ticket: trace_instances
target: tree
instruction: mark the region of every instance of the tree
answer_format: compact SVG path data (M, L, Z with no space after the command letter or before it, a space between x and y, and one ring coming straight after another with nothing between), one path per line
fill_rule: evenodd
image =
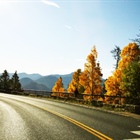
M56 82L53 88L52 87L52 92L60 92L64 92L64 86L63 88L62 78L60 77ZM63 96L63 94L60 94L60 96ZM59 94L60 93L58 93L58 94Z
M116 69L113 74L112 76L108 77L108 78L105 82L105 86L107 93L106 91L106 95L113 96L119 95L121 92L120 86L121 78L121 71L117 69Z
M134 39L130 39L139 45L140 48L140 33L136 35L138 37ZM140 32L140 29L139 30Z
M16 70L12 77L10 81L10 84L12 91L18 92L16 91L21 91L21 85L19 81L19 78L17 72Z
M117 69L119 61L120 61L121 57L120 58L121 50L119 46L115 46L115 48L110 52L112 53L115 60L116 60L115 69Z
M0 77L0 81L1 89L2 91L7 92L10 90L10 82L8 81L10 81L8 72L6 71L8 70L4 70L4 71Z
M127 68L123 71L122 78L121 87L125 93L126 96L134 98L138 98L139 101L140 97L140 62L139 62L133 61L135 62L130 63ZM134 100L130 99L134 102L137 100Z
M73 73L72 79L68 87L68 91L67 89L68 92L75 93L73 92L77 89L79 93L83 93L84 91L84 87L79 83L80 79L80 76L82 72L81 69L76 69L78 70Z
M92 100L94 95L98 95L101 94L102 90L102 84L101 86L102 78L101 80L102 75L100 66L99 61L97 64L96 60L97 62L97 54L96 47L94 46L91 51L91 52L87 57L87 63L85 63L84 72L83 71L80 77L80 83L85 89L84 93L91 94L91 95L88 99ZM96 98L95 96L94 98Z
M128 65L134 61L138 61L138 56L140 56L140 51L139 46L135 43L129 43L128 45L124 47L121 53L121 60L119 61L117 69L113 72L113 75L108 78L105 83L105 86L107 91L106 95L114 95L114 96L118 95L123 96L125 95L125 91L123 89L121 85L122 81L122 78L123 72L128 66Z
M118 69L122 70L126 68L132 61L138 61L139 59L138 58L140 55L140 50L139 46L135 43L129 43L128 45L124 47L121 53L121 58L122 58L119 62Z

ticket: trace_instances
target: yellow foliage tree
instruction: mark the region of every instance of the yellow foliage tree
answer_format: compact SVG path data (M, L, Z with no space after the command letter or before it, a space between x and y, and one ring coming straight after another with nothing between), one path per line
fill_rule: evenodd
M98 98L97 96L93 97L95 96L93 95L100 95L102 91L102 87L101 83L102 81L101 79L102 75L100 66L99 61L97 64L96 60L97 62L97 54L98 56L96 49L96 47L94 46L91 51L91 52L87 57L87 63L85 63L84 72L83 71L80 77L80 83L84 88L85 89L84 93L90 94L92 96L85 96L84 99L87 100L92 100L93 98Z
M106 95L113 96L119 95L124 96L125 94L121 87L122 82L122 78L123 70L125 70L128 66L129 64L135 60L137 60L137 59L140 55L140 51L139 46L135 43L129 43L128 45L124 47L121 53L121 60L119 61L117 69L113 72L113 75L108 78L105 83L105 86L107 91Z
M53 88L52 87L52 92L60 92L58 93L52 93L55 94L58 96L61 95L59 96L63 96L65 95L61 93L64 92L64 86L63 88L62 78L60 77L56 82Z
M67 91L71 93L75 93L73 92L77 89L79 93L82 93L83 91L83 87L79 82L79 78L82 72L81 73L81 69L76 69L78 70L74 72L72 78L72 79L68 87Z

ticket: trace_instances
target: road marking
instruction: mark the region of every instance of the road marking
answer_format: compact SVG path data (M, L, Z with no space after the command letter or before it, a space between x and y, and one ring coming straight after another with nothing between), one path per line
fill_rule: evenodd
M130 132L140 136L140 131L132 131ZM140 140L140 138L138 138L139 140ZM140 127L139 125L138 127Z
M113 140L113 139L107 136L92 128L88 126L73 119L64 115L59 113L46 108L41 107L33 104L30 104L36 107L51 113L52 114L53 114L62 118L78 126L92 134L102 140Z
M130 132L140 136L140 131L130 131ZM123 139L126 140L140 140L140 138L133 138L131 139ZM138 127L140 127L139 125Z
M25 102L19 99L14 98L10 98L10 99L14 99L24 103L26 103L33 106L46 111L51 113L52 114L53 114L62 118L76 125L92 134L102 140L113 140L113 139L109 137L94 129L88 126L73 119L57 112L51 110L46 108L41 107L25 101Z
M132 131L130 132L138 135L140 135L140 131Z

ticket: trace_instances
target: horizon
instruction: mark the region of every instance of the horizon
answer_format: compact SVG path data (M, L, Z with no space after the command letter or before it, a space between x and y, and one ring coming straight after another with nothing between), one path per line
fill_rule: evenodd
M34 75L39 75L43 77L53 75L51 76L60 75L61 76L73 74L74 72L63 74L57 74L59 73L53 74L43 75L39 73L33 73L19 72L17 71L18 76L20 74ZM9 75L14 74L14 72L9 72L7 71ZM102 79L106 79L107 78L101 77ZM0 72L1 75L3 72Z
M5 69L9 72L13 72L13 73L17 70L18 73L24 72L29 73L38 73L42 75L59 74L68 74L77 70L78 69L84 70L84 66L87 57L91 51L92 48L95 44L98 54L97 62L99 61L102 72L105 79L112 75L114 68L115 61L110 51L114 49L115 45L120 46L121 49L130 43L130 39L136 38L139 33L140 25L140 11L139 4L140 6L140 1L106 1L100 0L94 1L78 0L74 1L44 0L33 0L29 1L25 0L0 0L0 19L1 23L0 30L0 41L1 57L0 62L1 66L0 68L0 72L3 72Z

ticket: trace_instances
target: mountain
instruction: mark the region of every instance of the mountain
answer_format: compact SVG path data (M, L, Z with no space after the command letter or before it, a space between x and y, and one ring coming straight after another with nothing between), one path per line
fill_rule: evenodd
M48 87L42 84L39 84L35 82L30 82L30 83L24 86L23 85L23 89L27 89L40 90L50 90Z
M62 77L63 85L64 83L64 88L67 89L69 83L71 82L73 73L69 73L71 74L59 75L60 74L50 75L53 76L58 77L56 78Z
M19 79L25 78L29 78L33 80L36 80L42 77L42 75L38 74L33 74L21 73L17 73L19 77ZM10 79L14 73L9 73Z
M72 77L73 73L73 72L69 74L63 74L65 75L59 74L54 74L49 76L54 76L58 78L61 77L62 77L62 79L66 77Z
M20 79L20 82L23 88L26 84L27 86L29 83L33 82L33 80L27 77Z
M18 75L20 80L21 79L27 77L33 80L36 80L42 77L42 75L38 74L31 74L23 73L19 73Z
M53 89L51 88L55 85L55 81L56 82L58 78L54 76L50 75L49 76L45 76L40 78L36 80L37 83L45 85L48 87L50 88L48 89Z
M71 82L73 73L70 74L62 75L62 77L65 90L66 89L68 88L68 84Z
M49 90L51 91L53 86L54 86L59 77L62 77L62 81L64 85L64 88L67 89L69 83L71 82L73 73L62 75L57 74L45 76L43 76L39 74L33 74L19 73L18 75L20 78L20 82L22 86L23 89L27 89L42 90ZM104 83L105 79L102 79L102 86Z
M48 89L51 90L52 90L52 88L55 84L55 82L59 79L57 78L62 77L64 86L64 87L66 90L68 85L71 81L72 77L72 72L71 74L61 75L58 74L54 75L42 76L39 74L32 74L20 73L17 75L21 78L20 81L21 84L23 89L36 89L41 90L42 88L40 85L39 87L40 84L46 86L43 89L47 87L47 91ZM37 79L35 78L40 77ZM39 85L37 85L38 83ZM27 77L24 77L25 76Z

